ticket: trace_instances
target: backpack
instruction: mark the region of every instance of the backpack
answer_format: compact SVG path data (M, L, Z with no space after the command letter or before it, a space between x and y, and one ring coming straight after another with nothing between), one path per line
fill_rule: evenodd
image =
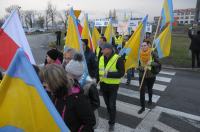
M151 68L151 72L156 75L159 74L160 70L161 72L162 66L158 59L156 54L154 53L156 52L152 53L152 56L155 63L157 63L157 65L153 65Z
M158 64L156 66L152 66L151 68L151 72L156 75L161 71L162 67L161 63L155 62Z

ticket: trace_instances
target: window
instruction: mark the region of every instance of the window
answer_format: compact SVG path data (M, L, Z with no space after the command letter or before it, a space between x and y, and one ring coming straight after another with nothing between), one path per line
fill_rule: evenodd
M190 16L190 19L194 19L194 16Z
M185 21L185 24L188 24L188 21Z
M183 24L183 21L180 21L180 24Z

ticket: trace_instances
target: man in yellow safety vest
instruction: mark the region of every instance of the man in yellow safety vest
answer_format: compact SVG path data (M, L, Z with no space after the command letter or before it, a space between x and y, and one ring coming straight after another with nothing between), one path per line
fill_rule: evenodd
M116 114L116 106L117 92L121 81L121 77L123 77L125 72L124 63L123 59L117 55L118 54L114 53L113 46L110 44L104 44L102 48L102 53L104 54L100 57L99 64L99 73L100 87L100 91L102 92L105 103L107 107L107 111L109 116L109 131L114 131L115 120Z

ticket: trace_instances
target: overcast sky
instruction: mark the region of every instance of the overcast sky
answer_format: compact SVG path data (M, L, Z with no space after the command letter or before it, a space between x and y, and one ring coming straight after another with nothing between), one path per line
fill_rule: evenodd
M163 0L32 0L33 1L27 0L0 0L0 17L4 16L5 14L5 8L11 5L15 4L21 6L22 9L25 10L31 9L36 10L45 10L47 5L47 2L49 1L56 6L57 10L60 10L65 9L70 7L68 6L72 6L76 9L87 10L97 11L108 12L109 9L129 9L133 10L142 14L144 14L148 13L151 17L160 15L160 13L162 6ZM175 9L194 8L196 4L196 0L173 0L174 8Z

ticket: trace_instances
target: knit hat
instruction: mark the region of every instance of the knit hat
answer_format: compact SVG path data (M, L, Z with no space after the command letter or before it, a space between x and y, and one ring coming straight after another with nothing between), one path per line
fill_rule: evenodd
M83 74L84 71L83 66L82 59L82 55L80 54L75 54L73 59L65 66L65 70L66 70L68 74L72 75L74 78L78 80Z
M59 54L59 53L56 49L52 49L48 51L47 54L51 59L56 60L58 58Z
M87 45L88 45L88 39L81 39L84 44Z

